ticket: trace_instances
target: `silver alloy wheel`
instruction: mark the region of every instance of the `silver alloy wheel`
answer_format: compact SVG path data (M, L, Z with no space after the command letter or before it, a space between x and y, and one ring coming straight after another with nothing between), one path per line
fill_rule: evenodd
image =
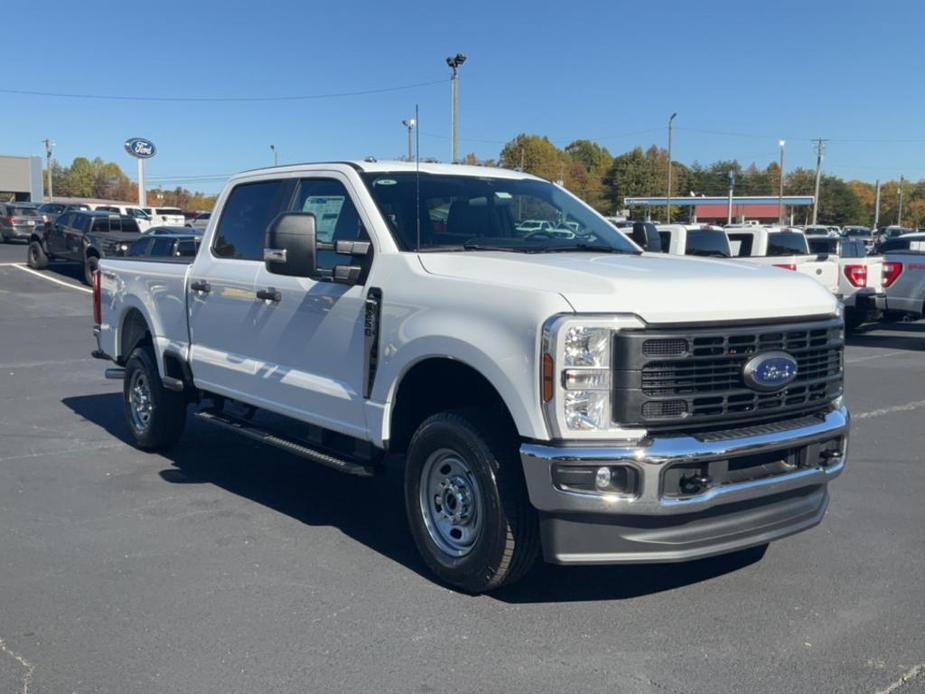
M480 536L483 522L483 502L480 488L474 473L461 455L450 449L440 449L430 454L422 467L420 481L419 502L425 525L432 540L445 553L457 559L470 553Z
M137 432L144 433L149 426L153 405L149 383L146 374L140 369L133 372L129 389L129 400L132 423Z

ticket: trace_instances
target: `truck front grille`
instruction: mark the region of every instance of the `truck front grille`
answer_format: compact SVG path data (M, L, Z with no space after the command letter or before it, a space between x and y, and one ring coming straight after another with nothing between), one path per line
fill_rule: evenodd
M723 328L662 329L619 332L614 339L614 420L623 424L663 431L669 430L688 431L727 423L769 420L782 415L800 417L825 408L842 392L843 372L843 328L840 319L822 321ZM784 388L773 392L760 392L748 387L743 378L743 367L751 358L765 352L786 352L797 361L797 378Z

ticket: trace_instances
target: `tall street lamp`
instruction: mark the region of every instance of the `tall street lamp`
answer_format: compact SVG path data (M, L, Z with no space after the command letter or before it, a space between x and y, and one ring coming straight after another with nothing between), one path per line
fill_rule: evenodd
M46 196L49 201L53 196L52 171L52 156L53 148L57 143L51 139L45 139L43 142L45 146L47 165L46 163L47 185L48 192Z
M784 185L784 149L786 142L784 139L779 140L780 154L780 169L779 174L780 176L778 214L780 226L784 226L784 209L783 205Z
M270 148L273 152L274 162L274 166L278 166L278 153L276 148L274 144L270 144Z
M452 70L452 160L454 164L458 161L458 95L459 67L466 61L467 56L458 52L456 56L446 58L446 63Z
M416 119L408 119L402 120L402 124L407 128L408 144L408 161L414 160L413 143L413 131L416 126Z
M676 117L678 113L673 113L670 117L668 123L668 178L666 202L666 223L670 223L671 219L671 211L672 179L672 133L673 121Z

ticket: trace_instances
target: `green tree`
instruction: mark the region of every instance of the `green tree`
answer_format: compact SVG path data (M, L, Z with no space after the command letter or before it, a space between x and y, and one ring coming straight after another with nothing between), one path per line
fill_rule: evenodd
M91 198L95 195L94 186L96 178L96 172L91 162L86 157L77 157L72 163L65 175L65 187L68 191L68 196Z

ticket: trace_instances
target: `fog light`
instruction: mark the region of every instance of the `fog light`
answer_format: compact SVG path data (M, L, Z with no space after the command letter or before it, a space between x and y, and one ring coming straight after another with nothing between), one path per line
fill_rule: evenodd
M607 467L601 467L597 469L595 476L595 487L600 490L605 490L611 486L611 470Z
M572 465L555 465L552 470L552 478L555 485L561 489L609 494L618 494L622 496L636 496L639 484L638 472L633 467L622 465L598 466Z

